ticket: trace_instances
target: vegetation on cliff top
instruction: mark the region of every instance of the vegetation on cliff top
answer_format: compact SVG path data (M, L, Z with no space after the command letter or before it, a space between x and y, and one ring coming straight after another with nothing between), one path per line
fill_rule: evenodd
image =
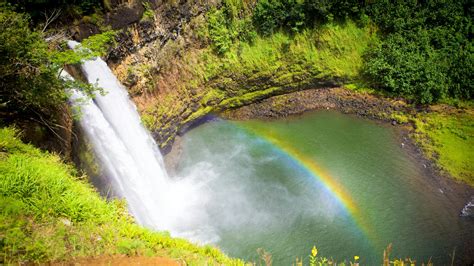
M146 110L144 120L151 129L159 131L168 127L158 117L189 113L184 123L210 112L239 106L267 97L313 86L354 82L362 83L393 95L401 95L417 103L431 103L450 98L473 100L473 84L472 5L468 0L445 1L423 1L358 3L354 1L265 0L255 1L223 0L221 4L207 13L198 33L202 47L180 53L179 62L169 59L169 67L152 79L150 90L155 90L164 74L180 72L176 88L171 97L179 97L181 104L170 98ZM0 129L0 215L2 262L40 262L103 254L156 255L183 259L192 263L219 263L240 264L240 261L230 260L213 248L198 248L182 240L176 240L163 233L153 233L136 225L127 214L123 202L105 202L68 166L62 164L57 156L42 152L18 140L13 129ZM66 64L79 62L84 56L48 45L44 40L44 31L32 29L27 15L14 12L2 2L0 17L0 51L2 55L0 70L0 106L3 120L21 116L51 119L58 106L64 103L67 97L64 90L68 85L58 78L57 72ZM442 170L473 185L473 163L472 159L473 121L472 106L465 113L457 114L443 111L406 117L402 113L398 119L416 124L415 137L430 157L437 160ZM97 8L107 8L109 1L88 0L71 4L61 0L61 7L80 10L75 14L91 14ZM111 32L91 38L90 47L102 54L104 44L109 43L113 36ZM18 10L29 12L36 21L43 15L27 1L16 2ZM185 104L199 98L197 109L189 111ZM51 1L39 1L47 6L52 7ZM90 92L96 88L83 85Z
M446 98L472 99L473 89L471 82L474 65L472 34L472 9L467 1L455 1L448 3L441 1L421 2L417 1L397 2L376 1L372 3L359 3L355 1L331 1L327 2L311 1L263 0L257 2L255 6L243 4L239 1L222 1L222 9L212 9L207 16L208 32L207 37L217 54L236 54L231 47L242 42L252 44L259 32L261 36L275 36L284 32L295 39L301 38L300 33L310 30L315 31L324 29L325 25L344 24L349 20L356 21L361 28L373 23L373 29L377 28L380 41L370 42L370 49L359 51L360 56L364 55L364 66L360 76L373 87L397 95L401 95L419 103L431 103ZM308 41L317 46L319 42L318 36L309 36ZM332 56L338 56L340 49L332 52ZM338 43L342 49L348 43ZM291 65L299 65L297 60ZM262 43L253 45L258 47ZM270 56L269 63L273 60Z
M62 163L58 156L43 152L20 141L17 136L18 132L12 128L1 128L0 133L0 263L37 263L51 261L63 261L81 257L90 257L102 255L123 254L134 256L162 256L178 259L189 264L213 264L242 265L242 261L229 259L218 250L209 246L198 247L184 240L171 238L167 233L153 232L136 225L128 213L123 201L106 202L89 184L86 177L78 175L72 166Z
M333 1L321 1L263 0L257 2L252 17L255 26L263 35L270 35L282 29L287 31L298 32L305 28L313 28L334 21L342 22L351 19L363 25L371 21L378 27L381 40L365 52L365 63L364 67L365 77L372 87L403 96L422 104L435 102L448 97L472 100L474 91L472 83L474 66L474 48L472 40L472 21L473 13L472 4L467 0L445 1L378 1L366 2L341 0Z
M42 30L30 29L30 18L25 14L12 11L11 7L0 3L0 52L2 56L0 60L0 85L3 89L0 93L0 102L3 113L1 119L9 120L20 117L38 117L42 120L48 120L52 119L60 106L67 101L67 88L80 88L88 95L92 96L94 91L98 89L92 85L78 81L66 81L60 78L59 74L66 65L78 63L85 59L104 54L109 44L113 43L114 33L108 32L90 37L83 42L84 49L74 51L67 48L64 43L52 42L48 44L45 40L45 34Z
M470 1L458 0L449 2L441 1L397 1L389 4L382 1L377 1L368 7L369 15L378 26L383 37L382 42L372 49L368 50L365 69L373 87L388 91L396 95L401 95L420 103L434 103L446 98L467 99L473 99L474 95L473 75L474 71L474 47L472 39L473 29L472 19L474 10Z
M173 91L166 92L167 97L159 99L159 103L147 106L144 112L144 123L154 132L167 132L163 141L165 147L173 137L167 124L177 117L184 117L183 125L210 112L242 106L260 99L305 88L342 84L358 88L370 88L371 91L393 97L402 96L414 105L442 102L471 101L473 93L472 82L473 65L472 26L472 11L467 1L460 0L447 3L440 1L421 2L417 1L397 2L378 1L371 3L361 3L340 0L327 2L282 0L238 1L224 0L219 8L211 8L204 20L197 23L199 41L205 46L182 51L179 42L169 42L164 49L176 49L177 62L160 64L158 75L146 77L151 81L146 90L151 91L169 83L162 80L174 75ZM441 148L461 144L470 139L471 122L459 129L464 139L445 144L433 140L434 132L440 133L445 128L441 126L430 126L430 130L416 129L417 140L423 147L428 156L436 160L440 168L444 169L456 178L471 183L472 171L465 167L470 164L467 153L452 152L463 148ZM457 158L458 163L450 163L440 157ZM462 121L472 121L472 115L467 115ZM446 116L446 119L458 120L455 116ZM187 105L192 111L181 112ZM427 146L435 141L440 144Z

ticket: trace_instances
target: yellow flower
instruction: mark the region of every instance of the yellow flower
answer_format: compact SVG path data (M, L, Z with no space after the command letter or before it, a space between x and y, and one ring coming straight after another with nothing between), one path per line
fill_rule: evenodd
M354 260L357 260L355 261L359 260L359 256L354 256Z
M311 253L314 258L316 255L317 255L318 251L316 247L317 246L313 246Z

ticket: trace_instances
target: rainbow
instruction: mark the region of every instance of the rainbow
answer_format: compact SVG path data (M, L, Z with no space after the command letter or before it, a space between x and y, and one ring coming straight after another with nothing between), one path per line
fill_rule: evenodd
M329 192L346 211L360 230L365 234L370 242L378 242L375 232L370 226L364 218L365 216L362 210L357 205L357 204L350 194L341 183L340 183L314 161L285 141L284 138L279 137L273 133L243 125L238 125L239 128L263 140L291 158L293 162L312 176ZM375 243L371 243L372 246Z

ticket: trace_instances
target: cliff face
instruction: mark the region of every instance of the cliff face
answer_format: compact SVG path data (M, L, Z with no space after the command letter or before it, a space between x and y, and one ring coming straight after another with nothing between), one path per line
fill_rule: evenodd
M210 39L209 25L207 16L221 6L220 1L137 1L111 3L109 12L103 16L103 25L96 25L94 29L87 19L71 29L73 36L80 39L108 27L117 31L117 46L111 50L107 58L107 62L121 82L128 87L130 95L141 113L144 124L149 128L162 149L167 150L173 142L175 136L207 114L236 108L277 95L305 89L335 87L356 76L361 65L361 53L372 40L373 32L369 27L361 28L351 23L341 26L335 25L307 31L292 35L283 33L268 37L257 37L253 42L234 40L226 54L217 54Z
M137 0L123 1L115 0L108 4L109 11L100 19L102 25L96 25L85 19L70 29L72 37L79 40L100 32L102 28L110 28L118 32L116 39L118 44L109 51L107 62L121 82L127 87L141 114L150 113L159 125L151 127L154 136L163 148L168 146L177 132L189 115L199 109L199 98L192 95L192 90L188 90L191 94L186 97L176 93L181 79L186 79L186 73L179 68L180 57L185 49L191 50L201 45L197 38L197 29L204 20L204 15L209 9L218 5L220 1L179 1ZM154 112L161 102L172 100L173 111L166 107L164 112ZM151 123L146 123L149 127Z

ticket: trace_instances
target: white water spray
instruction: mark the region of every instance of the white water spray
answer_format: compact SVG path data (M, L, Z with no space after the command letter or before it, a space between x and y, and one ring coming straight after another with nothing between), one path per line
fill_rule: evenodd
M206 149L207 143L193 143L200 147L201 160L190 167L186 167L184 178L169 178L164 167L162 157L153 139L142 125L137 110L129 98L126 90L120 83L103 60L96 58L82 63L82 69L88 81L104 89L105 95L96 94L94 100L88 99L78 90L72 92L71 105L80 107L80 118L79 125L84 133L86 141L90 143L104 176L112 186L114 193L126 199L130 211L139 223L153 229L169 231L172 236L182 237L201 243L216 243L231 232L259 232L269 228L283 228L287 224L291 224L299 214L301 209L311 209L313 202L322 200L311 197L304 199L305 195L291 194L280 184L269 183L264 180L254 179L253 160L247 147L242 140L229 141L230 153L216 154ZM260 197L260 192L268 189L275 192L273 197L278 204L267 206L266 201ZM297 201L305 206L295 209L290 206ZM80 44L72 41L68 45L73 48ZM271 161L278 159L271 156L263 159ZM68 74L62 74L66 78L71 78Z
M90 143L103 173L111 182L115 194L126 199L130 211L139 223L148 227L159 230L168 230L172 235L189 237L190 239L202 241L201 237L193 237L188 228L187 223L199 221L206 225L206 214L197 207L205 203L207 197L197 197L195 191L200 185L188 180L173 181L169 179L164 166L162 156L155 142L147 130L142 126L140 117L126 90L120 83L103 60L99 58L82 62L82 69L88 81L92 84L96 84L105 91L104 95L96 93L94 100L88 99L81 91L73 90L70 98L71 104L80 110L80 118L79 125L84 132L86 140ZM79 43L71 41L67 44L74 49ZM73 79L70 75L63 71L62 76L66 79ZM184 213L187 218L181 217Z
M312 181L291 168L283 168L283 159L273 155L252 157L252 153L262 153L264 143L257 138L248 137L244 132L239 136L238 131L228 139L224 131L232 129L222 126L208 138L184 139L185 147L187 140L195 152L186 163L186 157L179 172L186 178L168 178L155 142L141 124L139 116L125 89L102 60L98 58L84 62L83 70L89 82L96 83L105 90L106 95L96 95L94 100L87 99L79 90L72 90L71 103L75 106L80 106L81 116L79 123L85 137L92 147L99 165L117 194L126 199L130 210L140 224L159 230L168 230L173 235L204 243L218 243L223 248L241 254L249 251L244 249L269 246L292 257L301 251L313 235L319 239L327 239L328 244L334 238L334 226L346 225L345 219L332 197L315 187ZM252 167L257 165L267 165L281 171L288 171L288 179L275 178L271 176L274 171L262 171ZM341 236L349 236L348 241L333 243L336 250L346 247L346 243L353 242L358 235L351 235L351 223ZM463 216L473 215L472 199L461 212ZM223 143L224 149L211 148L208 139L217 137L217 146ZM471 239L471 227L466 227L466 239ZM315 233L309 226L321 229ZM441 228L437 220L432 226ZM71 78L65 72L62 77ZM275 264L287 264L276 260ZM438 239L439 234L435 234L433 239ZM73 47L79 43L70 42ZM384 204L381 209L387 209Z

